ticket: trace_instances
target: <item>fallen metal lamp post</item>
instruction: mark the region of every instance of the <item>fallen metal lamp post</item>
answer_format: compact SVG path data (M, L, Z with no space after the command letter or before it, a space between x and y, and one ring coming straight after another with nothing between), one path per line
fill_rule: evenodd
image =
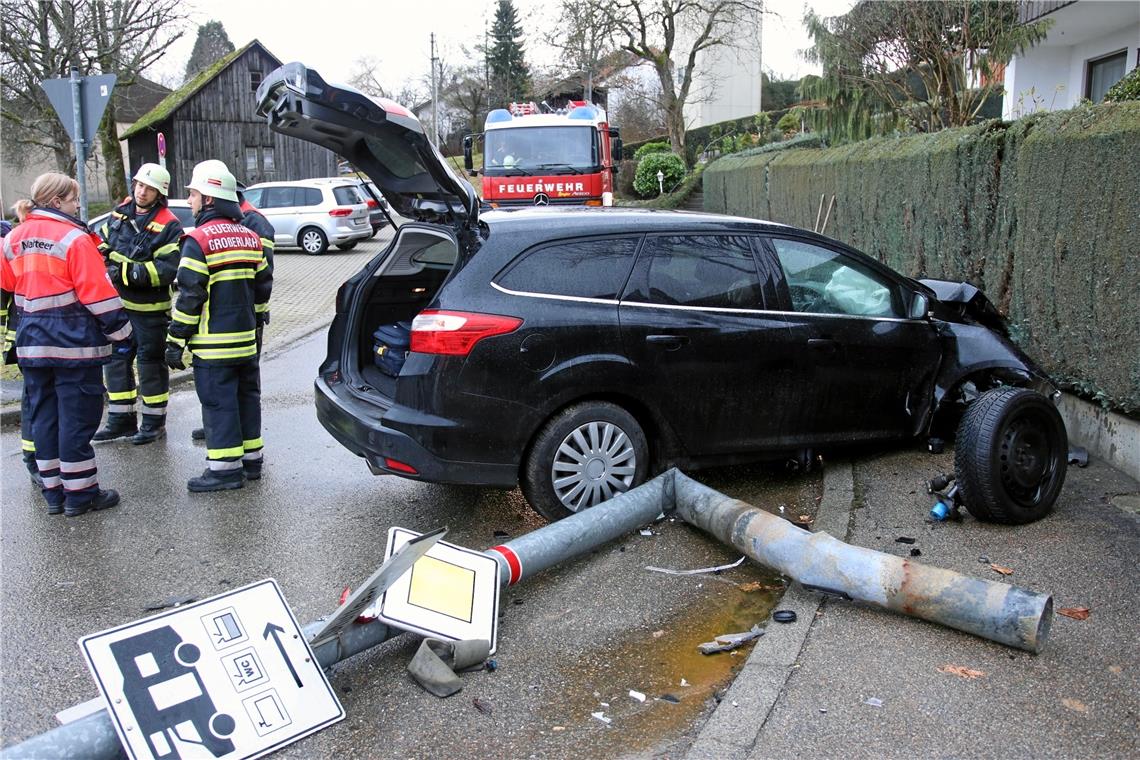
M845 543L825 533L810 533L781 518L706 487L673 469L607 502L488 550L500 564L500 584L512 584L612 541L670 512L752 558L798 581L807 588L828 592L941 624L1031 652L1039 652L1047 639L1052 613L1052 597L998 582L978 579ZM117 758L123 752L107 711L101 708L96 712L0 752L0 760L20 758ZM404 632L378 621L348 627L337 637L313 648L318 662L327 667ZM320 620L304 627L310 637L323 626Z
M556 564L593 550L654 520L673 501L666 502L663 493L667 480L658 478L630 492L584 512L546 526L488 551L500 564L500 583L504 585L516 583ZM101 702L95 712L0 751L1 760L72 758L95 760L126 757L108 713ZM366 624L349 626L337 637L312 648L317 661L325 668L405 632L377 620ZM323 625L323 621L315 621L304 626L305 635L311 638Z

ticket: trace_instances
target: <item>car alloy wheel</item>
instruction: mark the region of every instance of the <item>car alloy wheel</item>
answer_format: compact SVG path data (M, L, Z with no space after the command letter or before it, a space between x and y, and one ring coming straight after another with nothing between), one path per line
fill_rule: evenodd
M318 229L310 227L303 230L300 236L300 246L307 254L314 255L322 254L327 250L328 244L327 239L323 233Z

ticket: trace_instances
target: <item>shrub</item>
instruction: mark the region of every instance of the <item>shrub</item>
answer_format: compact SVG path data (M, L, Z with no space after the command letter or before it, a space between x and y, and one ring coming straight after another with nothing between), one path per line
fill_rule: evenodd
M1140 100L1140 67L1136 67L1108 90L1105 96L1105 101L1116 102L1135 100Z
M639 161L647 156L651 153L668 153L673 150L667 142L662 141L658 142L648 142L643 145L634 152L633 157L633 161Z
M686 168L683 159L675 153L652 153L642 158L638 163L633 188L640 197L646 198L658 195L659 191L657 172L661 171L664 175L663 185L667 193L685 178Z
M801 122L798 114L794 111L788 111L777 123L776 127L778 131L784 135L794 134L800 130Z

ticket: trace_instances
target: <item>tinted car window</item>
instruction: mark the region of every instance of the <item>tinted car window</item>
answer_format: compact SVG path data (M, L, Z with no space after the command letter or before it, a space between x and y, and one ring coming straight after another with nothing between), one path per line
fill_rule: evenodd
M643 255L650 260L643 279L628 299L650 303L721 308L763 308L762 288L748 237L727 235L679 235L675 236L652 236L647 238Z
M263 206L261 198L262 192L261 188L246 189L243 194L247 201L253 205L259 208Z
M344 205L356 205L364 202L355 188L347 186L333 188L333 193L337 204Z
M774 238L772 242L785 276L793 309L798 312L888 317L903 317L892 283L843 253L797 240Z
M261 206L266 209L290 207L295 205L294 200L295 193L293 187L268 187L263 189Z
M308 206L316 206L322 204L323 198L321 190L317 188L298 188L298 194L297 205Z
M515 291L605 299L616 299L628 276L636 250L638 237L581 240L547 246L531 251L513 265L497 282L503 287Z

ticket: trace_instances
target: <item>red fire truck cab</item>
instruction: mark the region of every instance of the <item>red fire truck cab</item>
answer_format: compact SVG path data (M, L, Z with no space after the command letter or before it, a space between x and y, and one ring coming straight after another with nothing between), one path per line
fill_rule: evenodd
M570 101L566 108L544 113L533 103L512 103L510 109L494 109L487 115L483 134L467 135L464 140L465 167L471 175L482 173L482 195L484 202L497 207L541 205L612 205L614 175L617 171L616 162L621 160L622 144L618 129L608 124L604 108L582 101ZM483 141L483 167L477 171L473 168L473 143L480 137Z

